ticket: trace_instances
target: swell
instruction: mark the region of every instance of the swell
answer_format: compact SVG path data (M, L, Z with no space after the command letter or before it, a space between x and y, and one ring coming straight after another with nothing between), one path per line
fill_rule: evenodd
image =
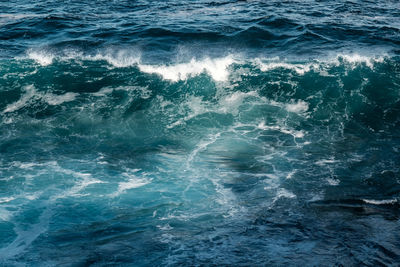
M52 9L52 3L45 7L39 3L27 7L5 4L3 13L0 17L1 28L0 32L1 48L5 51L13 51L13 55L22 54L31 47L39 47L44 43L55 49L103 49L109 45L140 46L150 54L156 50L160 53L168 51L173 52L182 46L197 46L201 48L220 47L224 49L256 50L260 53L267 48L273 52L290 53L297 55L318 53L323 54L324 50L339 50L345 48L349 50L373 47L396 51L399 39L398 11L387 3L368 3L361 9L360 4L348 3L337 3L326 5L316 2L312 4L296 3L297 13L293 14L292 10L293 6L288 3L254 1L250 3L237 2L216 4L206 1L188 5L178 3L167 5L157 1L149 7L141 3L122 4L107 8L101 4L96 6L82 2ZM78 15L77 10L86 10L82 14ZM4 57L10 56L5 52L0 55ZM377 9L384 15L376 14ZM164 14L175 14L168 17Z

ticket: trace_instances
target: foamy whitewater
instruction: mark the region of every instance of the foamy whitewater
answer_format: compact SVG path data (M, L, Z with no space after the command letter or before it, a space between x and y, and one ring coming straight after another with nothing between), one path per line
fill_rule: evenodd
M0 266L344 266L395 266L400 260L400 51L400 3L384 1L367 2L275 1L156 1L150 2L70 1L66 3L54 1L0 3Z

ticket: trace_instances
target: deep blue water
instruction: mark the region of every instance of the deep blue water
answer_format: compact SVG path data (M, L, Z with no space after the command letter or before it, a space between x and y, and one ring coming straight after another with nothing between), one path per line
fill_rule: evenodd
M400 3L396 1L45 1L17 1L0 1L0 266L7 266L383 266L397 266L400 261Z

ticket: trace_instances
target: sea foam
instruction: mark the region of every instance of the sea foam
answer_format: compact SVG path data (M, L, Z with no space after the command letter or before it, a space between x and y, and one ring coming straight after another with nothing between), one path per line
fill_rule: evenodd
M24 93L19 100L8 105L6 107L2 113L9 113L17 111L34 101L42 100L46 102L50 105L59 105L65 102L69 102L74 101L78 94L70 92L60 95L49 93L45 93L37 91L34 85L29 85L24 87Z
M31 50L33 49L29 50L27 54L29 59L31 59L43 66L47 66L53 63L53 59L55 58L55 55L45 50Z
M202 60L197 60L193 59L188 63L181 63L174 65L162 65L158 66L150 65L139 64L139 69L143 72L148 73L152 73L161 75L164 79L174 81L185 80L190 77L198 75L204 72L208 73L215 81L227 81L229 74L228 67L236 61L230 56L227 57L214 59L206 58Z

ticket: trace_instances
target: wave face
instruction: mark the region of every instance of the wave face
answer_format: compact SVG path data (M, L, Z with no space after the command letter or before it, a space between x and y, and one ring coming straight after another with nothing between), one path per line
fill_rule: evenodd
M23 4L0 4L0 163L0 266L41 265L101 266L116 265L139 266L165 265L180 266L220 265L257 266L306 265L325 266L392 265L400 261L400 211L400 58L398 54L399 37L398 4L380 1L372 3L295 1L263 3L259 1L186 1L148 2L72 1L67 4L51 1Z

